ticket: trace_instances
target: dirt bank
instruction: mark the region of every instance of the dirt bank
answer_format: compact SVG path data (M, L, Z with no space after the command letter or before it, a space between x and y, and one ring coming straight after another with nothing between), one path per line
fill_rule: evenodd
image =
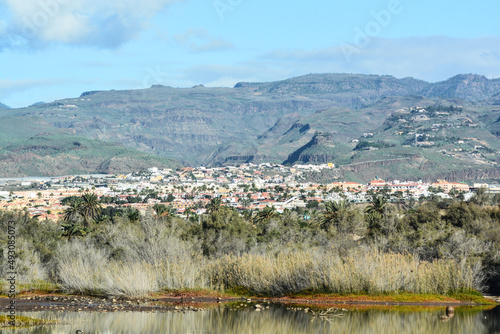
M159 295L148 298L139 298L135 299L125 298L104 298L54 294L44 294L36 295L30 294L18 296L15 300L16 311L54 311L85 312L108 312L129 311L152 312L176 312L197 311L212 308L224 303L241 301L246 302L292 304L331 305L357 306L361 305L372 306L454 306L475 306L488 303L481 303L469 301L462 301L448 297L432 298L421 298L416 301L402 301L392 296L341 296L323 295L292 297L270 298L258 298L236 297L218 294L210 295L199 293L188 292ZM11 300L5 297L0 297L0 306L3 311L10 305ZM499 297L492 297L496 302L500 302Z

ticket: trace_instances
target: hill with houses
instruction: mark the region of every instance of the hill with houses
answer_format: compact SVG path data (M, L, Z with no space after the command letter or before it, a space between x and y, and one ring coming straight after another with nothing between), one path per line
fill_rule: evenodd
M219 166L246 163L333 163L339 167L340 177L357 175L365 181L377 175L388 178L500 179L498 164L500 124L500 80L471 74L459 75L442 82L429 83L411 78L398 79L391 76L347 74L313 74L286 80L267 83L239 83L233 88L210 88L199 85L192 88L175 88L156 85L144 90L84 92L80 97L36 104L26 108L4 109L0 112L0 176L55 175L78 173L129 171L156 165L160 167L187 166Z

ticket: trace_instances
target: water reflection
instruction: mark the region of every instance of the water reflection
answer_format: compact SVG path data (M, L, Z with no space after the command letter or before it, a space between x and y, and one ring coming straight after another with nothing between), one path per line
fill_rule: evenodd
M494 309L482 312L483 322L488 331L488 333L500 333L500 306L498 306L494 308Z
M409 312L403 309L350 311L340 318L334 317L330 321L314 319L310 312L292 311L283 306L271 306L271 308L258 312L253 309L231 310L229 306L206 311L179 313L134 313L130 312L114 313L63 313L47 312L23 313L23 315L35 317L59 320L66 324L25 329L17 329L15 333L64 334L75 333L78 328L87 333L111 334L126 333L183 333L187 334L260 333L285 333L289 334L298 333L429 333L500 333L500 307L486 311L475 309L457 308L455 316L447 321L440 319L445 309L439 310ZM4 331L4 333L13 333L15 331Z

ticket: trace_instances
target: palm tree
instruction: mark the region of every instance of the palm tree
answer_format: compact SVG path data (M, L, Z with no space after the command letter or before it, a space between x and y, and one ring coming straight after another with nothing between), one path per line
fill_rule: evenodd
M155 211L157 217L173 217L176 212L176 210L171 206L167 206L163 204L156 204L153 206L153 210Z
M96 194L94 193L87 193L82 195L79 207L79 212L83 217L86 224L88 226L97 219L100 214L102 210L102 206Z
M262 223L271 219L278 216L278 212L277 212L275 207L273 206L266 206L263 210L259 211L255 217L255 222L258 223Z
M206 207L207 211L211 214L214 214L219 213L222 209L222 205L221 207L222 201L222 199L218 197L217 197L210 200L210 204L209 202Z
M195 206L191 206L186 208L184 213L186 216L189 221L189 219L190 217L196 215L196 208Z
M134 208L128 207L124 212L124 213L129 219L132 223L139 221L140 217L140 211Z
M376 214L381 215L384 213L387 206L387 199L383 196L379 195L378 197L374 195L371 200L369 205L364 209L365 213L370 214Z
M387 206L387 200L384 196L378 195L379 196L373 195L369 205L364 210L368 224L370 232L369 233L372 237L379 233L382 229L382 218Z
M83 226L79 223L74 221L71 221L66 223L61 223L62 231L61 235L66 237L70 240L74 237L83 237L89 232L89 228Z
M254 212L254 210L250 209L251 210L246 209L244 211L243 209L243 214L244 218L248 220L248 221L252 221Z
M321 228L327 231L329 227L334 224L339 212L348 209L350 205L350 203L344 200L337 201L329 201L325 202L325 209L319 217L319 223Z
M242 203L244 209L247 209L250 203L250 200L249 199L244 197L244 198L241 199L241 203Z
M165 216L168 211L167 206L163 204L155 204L153 207L153 209L157 217Z
M80 199L78 198L71 198L69 202L68 201L68 206L69 207L64 210L64 216L63 220L66 222L74 221L79 215L80 217Z

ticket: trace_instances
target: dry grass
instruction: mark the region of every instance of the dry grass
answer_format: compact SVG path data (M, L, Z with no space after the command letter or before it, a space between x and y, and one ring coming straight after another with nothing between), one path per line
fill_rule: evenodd
M109 254L91 245L78 242L67 243L60 251L57 273L60 280L63 291L74 293L137 297L164 290L209 289L220 291L248 292L261 295L274 296L290 295L302 292L315 293L366 294L372 295L397 293L446 294L471 291L480 288L481 274L480 268L467 265L465 261L458 263L453 260L437 260L433 262L420 261L417 257L407 254L384 253L378 250L361 248L352 250L342 257L335 251L322 248L292 251L266 252L259 254L228 255L218 259L208 260L179 241L170 240L167 246L155 247L155 256L149 261L141 259L140 254L131 254L126 262L110 259Z
M48 287L47 281L48 277L47 270L42 263L39 254L32 249L26 241L22 239L18 239L17 248L18 249L14 265L15 270L11 270L11 264L7 258L7 252L4 252L3 256L4 256L0 270L2 278L0 280L0 285L3 294L7 294L9 286L5 280L9 275L7 273L15 271L16 287L16 294L27 289L42 289Z
M66 244L60 251L57 273L60 280L62 290L66 292L96 295L103 295L137 297L167 289L182 289L206 287L206 281L202 273L205 263L202 258L191 255L186 248L182 251L169 254L165 254L165 258L152 261L139 261L136 256L131 256L129 261L122 261L112 260L107 253L88 244L74 242ZM183 247L180 242L177 247Z
M304 291L338 293L344 294L353 293L361 293L374 294L406 292L432 294L445 294L457 291L468 291L476 289L480 272L478 268L472 268L464 263L457 263L451 260L440 260L432 262L426 262L407 254L384 253L374 250L356 250L341 258L334 251L326 252L320 249L307 250L275 255L254 255L246 254L240 257L227 256L210 264L208 269L214 288L243 290L258 294L276 296L296 293Z

